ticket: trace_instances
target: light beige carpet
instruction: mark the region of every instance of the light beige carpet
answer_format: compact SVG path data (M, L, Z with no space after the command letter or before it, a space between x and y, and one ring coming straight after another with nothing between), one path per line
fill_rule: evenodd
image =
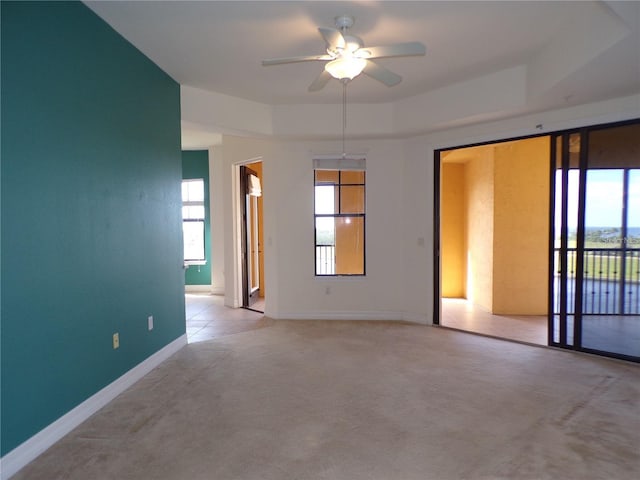
M393 479L635 479L640 477L640 368L634 364L513 343L430 327L382 322L346 322L278 321L274 326L195 344L190 344L17 474L16 479Z

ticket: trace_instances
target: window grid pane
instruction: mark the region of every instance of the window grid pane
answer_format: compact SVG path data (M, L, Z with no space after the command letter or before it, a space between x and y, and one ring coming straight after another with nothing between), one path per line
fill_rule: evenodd
M335 214L335 206L336 205L334 191L335 187L332 185L315 185L315 214Z
M197 221L183 221L184 260L205 260L204 247L204 220L199 220Z
M356 185L358 186L346 186L340 185L340 213L364 213L364 186Z
M334 170L316 170L315 172L316 184L323 183L328 183L335 184L339 183L339 172Z
M340 174L341 178L340 183L344 185L345 184L354 184L364 185L364 181L365 171L341 171Z
M204 202L204 179L191 179L189 180L183 180L182 185L182 202Z
M190 205L184 206L182 208L183 215L183 219L200 219L204 220L205 216L205 209L204 205Z
M365 171L315 170L315 265L315 274L319 276L332 275L365 275Z
M182 202L183 230L184 260L189 261L205 261L205 198L204 179L188 179L182 181Z

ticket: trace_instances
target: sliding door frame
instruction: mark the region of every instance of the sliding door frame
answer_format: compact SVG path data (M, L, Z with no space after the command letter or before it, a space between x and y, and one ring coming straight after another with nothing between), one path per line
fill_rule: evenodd
M483 142L453 146L434 150L434 192L433 203L434 207L433 224L434 240L433 263L433 325L441 325L441 214L441 157L443 152L459 149L548 136L550 140L550 171L549 244L548 326L548 346L579 351L636 362L640 361L637 357L611 352L600 351L582 347L582 308L575 308L573 327L573 342L567 342L567 321L560 321L560 341L554 342L554 287L555 217L555 173L557 169L557 139L561 139L561 149L563 177L562 214L566 220L568 205L567 181L569 166L569 137L573 134L580 134L580 153L579 157L580 181L578 213L576 267L575 305L582 305L583 289L583 255L584 251L586 190L585 186L588 157L588 143L589 133L593 131L626 126L640 123L640 118L623 121L601 124L516 137L506 138ZM565 285L561 285L561 308L566 320L568 296ZM568 234L565 228L561 235L561 247L567 248ZM564 262L564 272L567 267L565 257Z
M562 221L561 244L558 254L560 258L560 278L558 319L555 319L554 302L557 294L554 290L554 272L550 269L549 290L549 346L558 347L640 363L640 357L583 346L583 319L591 313L585 311L585 276L586 228L587 174L589 170L589 153L590 135L595 132L640 124L640 118L627 121L591 126L552 134L551 182L550 245L552 269L555 252L555 213L555 183L558 160L556 156L558 141L561 141L562 179ZM567 204L568 200L568 173L571 168L569 164L569 143L570 135L580 134L580 146L578 166L579 182L575 258L573 313L573 342L567 342L568 303L570 296L567 291L570 272L567 263L569 248L567 244L568 230ZM628 184L631 167L619 167L623 172L623 182L621 212L621 235L627 235ZM619 295L619 314L605 314L609 316L624 316L624 294L626 257L628 246L623 238L620 248L621 255ZM559 332L558 341L554 340L554 330L558 321Z

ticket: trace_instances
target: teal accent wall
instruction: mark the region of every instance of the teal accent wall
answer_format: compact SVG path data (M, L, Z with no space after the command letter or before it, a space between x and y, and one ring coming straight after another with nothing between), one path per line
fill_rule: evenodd
M185 332L184 290L182 262L181 206L180 93L178 84L80 2L1 2L1 373L1 455L7 453ZM147 331L147 315L155 316L155 330ZM120 334L120 349L112 349L112 334Z
M185 270L185 285L211 285L211 238L210 215L209 182L209 166L208 151L204 150L196 151L182 151L182 179L204 179L205 195L205 210L206 214L205 223L205 253L206 265L193 265Z

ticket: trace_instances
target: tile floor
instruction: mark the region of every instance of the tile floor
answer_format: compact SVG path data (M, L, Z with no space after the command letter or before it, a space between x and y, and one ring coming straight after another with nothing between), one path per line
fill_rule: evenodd
M261 313L240 308L236 309L224 307L224 297L219 295L199 294L189 293L185 295L186 311L186 330L189 343L201 342L215 338L238 333L267 327L272 325L274 321L267 318Z
M265 309L265 299L263 298L259 298L251 305L251 309L264 313Z
M582 346L586 348L623 354L640 358L640 316L636 315L624 316L587 315L583 317L582 330Z
M547 345L548 320L546 316L518 316L494 315L464 299L442 298L442 306L441 325L450 328L500 338L538 345ZM590 315L583 318L582 346L586 348L636 357L640 357L640 316L619 316L615 317L607 316ZM572 344L572 323L569 317L568 340ZM558 337L556 330L556 342Z
M527 343L539 345L547 345L547 316L512 316L494 315L469 302L465 299L442 298L442 306L441 325L447 327L470 332Z

